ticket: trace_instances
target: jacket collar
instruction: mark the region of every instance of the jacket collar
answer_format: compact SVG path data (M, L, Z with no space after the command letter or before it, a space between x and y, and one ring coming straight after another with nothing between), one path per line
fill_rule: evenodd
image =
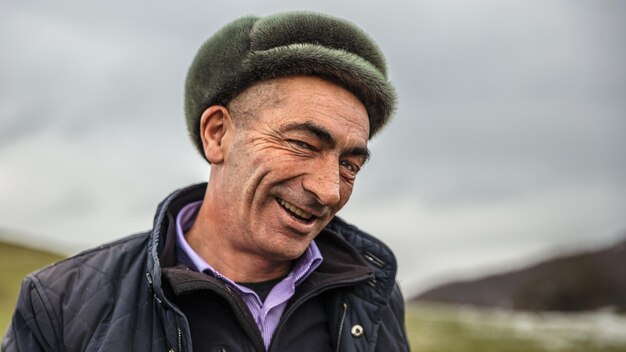
M390 294L395 282L396 268L396 260L390 249L377 239L340 219L336 216L317 237L316 242L324 258L322 263L303 285L327 285L335 282L369 278L370 284L377 292L376 299L383 303ZM164 300L164 296L161 280L161 267L176 267L175 244L175 216L182 207L190 202L203 199L207 184L201 183L177 190L171 194L158 206L148 247L148 267L149 273L152 277L152 284L154 292Z

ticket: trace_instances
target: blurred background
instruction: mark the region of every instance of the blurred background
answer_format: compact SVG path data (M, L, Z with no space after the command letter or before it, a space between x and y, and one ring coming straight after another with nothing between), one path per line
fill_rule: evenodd
M399 94L399 107L392 123L371 142L372 158L359 177L351 200L339 215L390 244L400 263L399 280L406 298L540 311L543 307L518 305L512 283L493 297L480 294L492 286L475 286L472 296L467 286L476 279L521 270L541 262L579 253L623 253L609 264L586 269L593 278L598 272L622 278L610 292L624 289L623 242L626 231L626 1L414 1L392 2L336 1L188 1L182 2L128 1L89 2L71 0L59 2L31 1L0 3L0 241L66 255L151 227L153 213L159 201L176 188L207 180L209 168L189 142L183 119L183 83L187 69L199 45L225 23L246 14L264 15L289 10L313 10L345 18L367 30L386 54L390 77ZM431 351L437 333L422 327L437 324L421 318L449 316L419 304L408 319L418 326L413 345ZM574 258L552 274L527 274L553 282L563 272L580 273ZM567 326L567 337L547 345L557 349L583 330L596 337L601 333ZM555 309L576 311L621 306L609 299L577 309ZM480 313L455 310L451 314L455 322ZM9 273L22 256L5 257L4 270ZM626 329L623 315L611 313L611 325ZM2 282L2 292L12 295L18 288ZM522 316L523 326L542 326ZM536 288L539 282L510 279ZM580 320L597 327L596 316ZM445 286L463 280L465 286Z

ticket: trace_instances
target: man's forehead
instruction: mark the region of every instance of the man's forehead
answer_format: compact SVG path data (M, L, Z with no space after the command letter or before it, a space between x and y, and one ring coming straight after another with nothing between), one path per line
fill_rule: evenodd
M356 101L359 106L364 107L364 102L353 92L349 89L343 86L319 76L313 75L291 75L289 76L279 77L257 83L250 87L250 90L260 90L266 92L272 91L278 101L290 101L296 94L300 97L310 98L306 100L313 100L324 93L329 92L335 93L332 97L345 101L349 100L353 105Z
M277 106L280 108L288 109L295 114L308 115L323 118L328 117L334 120L345 120L348 124L352 124L365 129L369 129L369 118L363 102L352 92L345 88L337 84L316 76L290 76L276 79L272 87L278 103Z

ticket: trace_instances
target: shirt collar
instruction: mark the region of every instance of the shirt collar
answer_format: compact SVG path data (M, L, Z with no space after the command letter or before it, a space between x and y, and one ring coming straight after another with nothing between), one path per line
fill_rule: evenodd
M187 242L184 235L191 227L195 220L202 203L202 200L189 203L182 208L178 213L176 217L176 252L178 261L194 270L199 272L210 273L216 277L231 284L236 285L233 281L221 274L217 271L199 255L195 252ZM305 279L320 265L323 260L321 253L315 241L311 241L304 253L295 261L291 271L287 276L292 278L294 285L297 285Z

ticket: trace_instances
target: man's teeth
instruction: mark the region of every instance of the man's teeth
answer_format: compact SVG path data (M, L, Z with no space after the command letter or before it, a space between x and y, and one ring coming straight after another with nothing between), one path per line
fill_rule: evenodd
M313 216L313 215L304 211L290 203L287 202L281 199L279 199L280 204L287 209L300 217L305 218L303 219L310 220Z

